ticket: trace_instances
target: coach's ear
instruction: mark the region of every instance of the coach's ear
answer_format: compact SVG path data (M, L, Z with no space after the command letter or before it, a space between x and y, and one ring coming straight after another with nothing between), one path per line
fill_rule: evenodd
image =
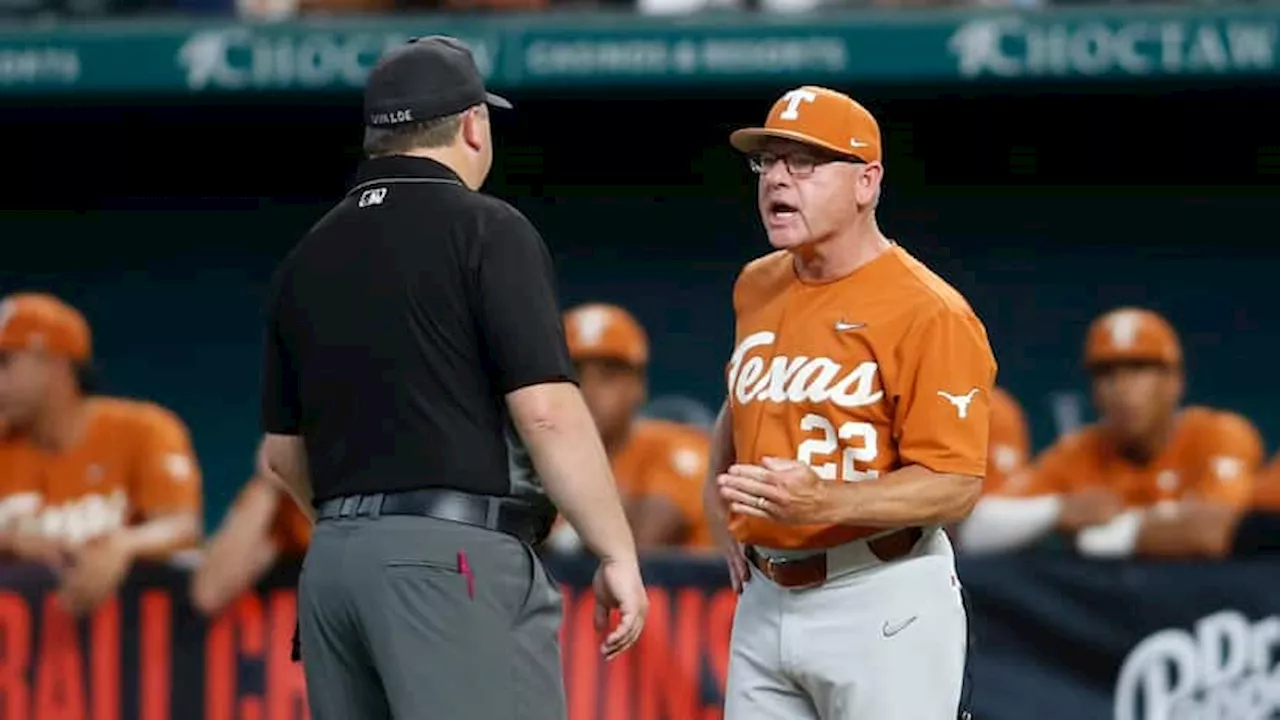
M858 207L874 207L878 204L881 191L881 185L884 173L884 166L878 161L864 164L855 182L855 199Z

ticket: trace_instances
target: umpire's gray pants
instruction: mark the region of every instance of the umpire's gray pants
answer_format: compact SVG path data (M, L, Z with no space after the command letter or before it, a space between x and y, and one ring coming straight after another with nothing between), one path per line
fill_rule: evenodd
M317 523L299 580L300 639L311 717L319 720L564 720L566 715L558 635L562 612L560 591L529 546L506 534L431 518L386 516L327 520Z

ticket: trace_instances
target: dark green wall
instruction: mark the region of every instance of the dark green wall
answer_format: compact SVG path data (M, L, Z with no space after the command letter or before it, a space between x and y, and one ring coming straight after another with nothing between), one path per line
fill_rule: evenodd
M1274 446L1280 434L1272 375L1280 344L1274 288L1280 172L1280 90L1256 88L1213 90L1111 88L1106 95L1082 96L1065 87L1042 93L874 88L860 94L881 117L888 137L887 180L881 226L964 291L987 323L1001 364L1001 380L1026 403L1041 445L1056 432L1050 396L1084 389L1077 361L1083 327L1097 312L1122 303L1148 304L1170 315L1186 337L1192 400L1236 407L1254 416ZM95 327L105 377L114 391L156 398L180 411L191 425L206 469L211 520L247 472L256 431L258 308L272 265L341 192L357 158L359 106L351 96L286 103L261 95L241 103L177 100L140 107L102 101L0 108L0 128L11 187L0 196L0 290L46 287L83 306ZM729 286L740 263L767 249L755 218L752 178L724 140L730 128L761 120L778 87L741 97L517 98L519 110L497 120L499 155L490 190L511 199L540 225L559 262L565 302L604 298L633 307L656 338L653 389L716 403L730 337Z

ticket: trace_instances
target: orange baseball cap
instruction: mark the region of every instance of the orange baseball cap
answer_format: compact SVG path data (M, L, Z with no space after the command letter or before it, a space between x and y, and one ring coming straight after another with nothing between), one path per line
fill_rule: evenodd
M786 92L771 108L764 127L739 129L731 134L729 143L742 152L755 152L770 138L786 139L817 146L843 156L856 158L866 162L876 162L882 159L881 133L876 119L866 108L845 94L826 88L815 86L803 86Z
M572 308L565 313L564 320L568 349L573 360L605 359L622 361L633 366L646 366L648 361L649 351L647 335L635 317L621 307L602 303L589 303Z
M91 334L87 321L80 312L52 295L40 293L17 293L0 300L0 350L11 351L37 349L65 356L77 361L87 361L91 355Z
M1091 325L1086 335L1085 358L1086 366L1091 368L1112 363L1131 362L1151 362L1178 367L1182 362L1182 350L1177 334L1169 322L1157 313L1142 308L1122 307L1111 311L1097 318Z

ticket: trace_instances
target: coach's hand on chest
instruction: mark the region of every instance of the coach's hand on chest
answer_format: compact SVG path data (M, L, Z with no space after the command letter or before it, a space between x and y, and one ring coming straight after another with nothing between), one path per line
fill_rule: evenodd
M829 483L824 482L809 466L794 460L767 457L762 459L762 465L736 464L718 477L720 493L733 512L790 524L824 524L833 522Z

